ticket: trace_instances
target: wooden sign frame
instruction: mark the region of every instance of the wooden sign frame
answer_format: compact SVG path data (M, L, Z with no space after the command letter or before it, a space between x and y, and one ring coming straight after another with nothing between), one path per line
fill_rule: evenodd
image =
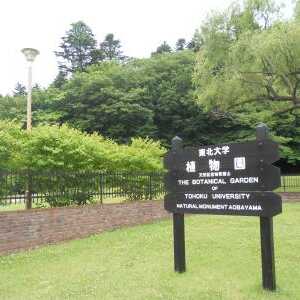
M256 140L252 142L240 143L241 147L237 144L231 144L236 151L232 151L239 157L248 157L246 161L250 161L250 173L255 174L259 179L256 184L238 184L233 188L231 184L216 186L215 187L221 195L225 194L226 202L211 201L216 194L213 184L209 185L209 180L206 187L204 184L192 185L195 174L186 174L182 168L186 164L188 169L188 162L192 162L191 167L192 173L195 173L195 164L199 163L198 171L206 172L207 170L202 167L205 160L202 156L197 161L193 160L198 148L183 148L183 141L178 137L172 138L172 147L165 157L165 165L169 171L165 179L166 188L168 193L165 197L165 209L173 213L174 260L174 265L175 271L180 273L185 272L186 268L185 251L185 240L184 213L259 216L260 220L261 253L262 265L262 284L264 289L276 291L275 263L273 229L273 216L282 212L282 202L280 196L271 191L280 185L280 170L270 164L279 159L278 145L270 139L268 127L264 124L261 124L256 127ZM205 153L211 154L212 158L221 152L215 151L207 152L208 147L202 147L201 153L205 155ZM229 166L232 161L234 155L228 156L224 164ZM215 149L221 149L223 145L215 145ZM182 178L182 174L184 174L184 180L182 186L180 185ZM197 200L197 196L199 199L203 198L206 200ZM214 203L212 206L207 203ZM202 174L198 172L198 177ZM190 194L192 199L188 198Z

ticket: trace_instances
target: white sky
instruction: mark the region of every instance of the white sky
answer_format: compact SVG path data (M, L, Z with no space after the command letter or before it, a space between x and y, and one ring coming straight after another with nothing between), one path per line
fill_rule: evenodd
M54 79L57 73L57 63L54 51L58 49L62 37L69 28L71 23L82 20L91 28L96 37L98 42L102 41L107 33L114 33L116 38L121 40L125 55L136 57L147 57L165 40L173 46L178 38L182 37L190 40L196 28L199 28L201 23L212 9L225 9L233 0L83 0L2 0L0 7L0 32L1 36L0 59L0 94L11 93L18 81L25 84L27 75L25 59L20 51L22 48L29 47L37 48L40 52L34 64L34 81L45 87ZM287 10L291 12L292 0L285 0Z

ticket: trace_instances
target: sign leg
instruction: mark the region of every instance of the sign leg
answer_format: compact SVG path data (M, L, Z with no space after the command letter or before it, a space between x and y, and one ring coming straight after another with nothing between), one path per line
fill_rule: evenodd
M262 269L262 281L264 289L272 290L272 291L276 290L275 266L274 250L273 229L273 221L272 217L260 217L260 223L261 245Z
M184 214L173 213L173 225L174 245L174 265L175 271L180 273L185 272L186 268L185 253L185 243L184 222Z

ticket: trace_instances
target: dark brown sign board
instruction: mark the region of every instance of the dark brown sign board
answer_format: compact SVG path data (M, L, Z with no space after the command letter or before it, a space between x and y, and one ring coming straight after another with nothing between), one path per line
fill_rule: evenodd
M240 193L236 192L231 192L221 193L210 192L206 193L175 193L166 195L165 200L165 209L171 212L182 213L205 214L228 215L257 216L271 217L281 213L282 211L282 203L281 198L279 195L272 192L244 192Z
M280 170L276 167L270 165L261 170L255 167L250 167L245 171L237 172L226 170L226 172L198 172L194 174L189 174L183 171L170 171L165 176L165 185L167 190L171 192L180 192L193 191L197 192L216 191L272 191L281 185L280 178Z
M267 125L261 124L257 127L256 140L242 143L232 143L206 146L190 147L183 148L181 138L175 137L172 141L172 149L165 155L164 164L168 171L165 177L165 184L167 192L165 199L165 209L173 213L174 245L174 257L175 271L185 272L184 213L250 216L260 216L263 288L271 290L276 290L273 233L273 222L272 217L282 212L282 205L281 196L271 191L280 186L280 170L271 164L279 159L278 144L269 139Z

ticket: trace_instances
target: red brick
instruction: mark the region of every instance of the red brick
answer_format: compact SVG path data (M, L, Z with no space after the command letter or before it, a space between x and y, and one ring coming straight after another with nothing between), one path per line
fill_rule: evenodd
M144 201L140 202L135 202L120 204L91 205L78 207L72 207L41 209L35 209L20 211L0 212L0 254L6 254L26 249L35 248L50 243L55 243L67 240L85 237L93 234L126 226L131 226L150 222L168 217L170 215L163 209L163 202L159 201Z

